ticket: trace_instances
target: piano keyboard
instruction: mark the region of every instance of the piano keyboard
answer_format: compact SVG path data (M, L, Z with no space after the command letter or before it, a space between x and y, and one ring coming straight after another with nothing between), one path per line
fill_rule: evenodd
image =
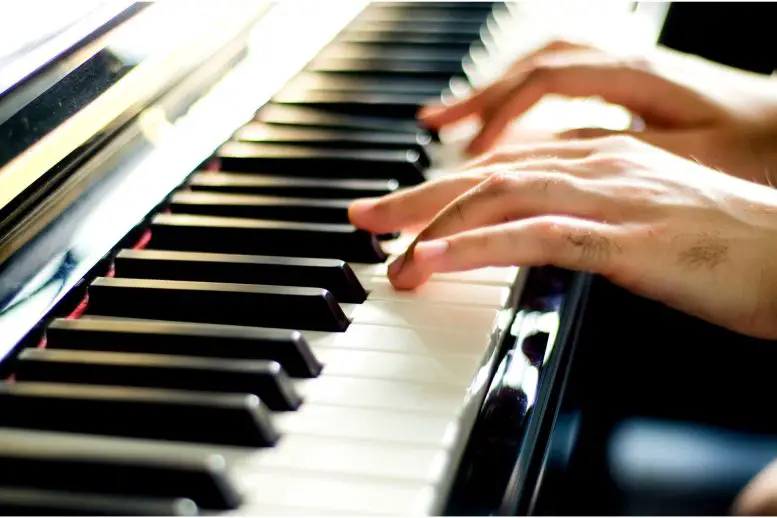
M26 349L15 358L12 378L0 386L0 502L1 512L159 515L213 513L248 515L439 514L443 509L492 369L497 348L512 319L519 268L494 268L438 275L414 293L394 292L386 277L386 265L409 244L412 235L373 236L348 224L346 207L353 198L386 194L440 174L439 136L421 129L414 120L417 107L468 77L466 55L474 42L490 38L493 3L371 4L178 188L88 283L86 299L74 312L51 321L39 346Z

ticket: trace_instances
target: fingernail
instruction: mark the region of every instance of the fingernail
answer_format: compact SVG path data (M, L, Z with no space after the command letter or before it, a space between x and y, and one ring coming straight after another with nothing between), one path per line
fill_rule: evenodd
M398 274L402 267L405 261L405 256L406 255L402 254L389 265L387 269L389 275L394 277Z
M446 240L436 240L434 241L419 242L415 247L414 252L414 260L419 261L425 261L434 260L444 255L450 246Z

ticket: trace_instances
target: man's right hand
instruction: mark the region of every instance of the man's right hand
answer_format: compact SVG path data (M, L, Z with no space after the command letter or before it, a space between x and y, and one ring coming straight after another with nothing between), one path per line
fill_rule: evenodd
M480 118L482 129L469 145L468 152L477 155L490 151L512 121L524 113L548 93L571 97L599 97L610 103L622 106L644 122L644 130L617 132L594 128L581 128L558 136L562 138L598 137L615 133L626 133L659 147L744 179L766 184L774 183L771 175L777 175L777 82L769 77L726 67L700 58L663 49L644 57L622 57L588 46L558 40L521 59L499 80L469 97L449 106L428 106L421 110L419 117L426 126L437 129L470 117Z

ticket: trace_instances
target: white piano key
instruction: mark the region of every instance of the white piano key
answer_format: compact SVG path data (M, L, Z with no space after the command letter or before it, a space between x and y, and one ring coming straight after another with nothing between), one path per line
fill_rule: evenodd
M273 413L273 422L282 434L291 434L320 436L359 440L369 440L413 444L434 447L449 447L457 429L456 421L444 416L430 415L425 413L393 411L315 404L305 402L298 411Z
M428 282L411 291L400 291L393 288L387 278L374 277L362 280L362 284L368 292L368 301L403 301L434 302L472 306L480 306L498 309L504 307L508 300L511 290L505 287L484 285L469 285L461 283L452 283L436 281Z
M488 267L459 272L434 273L429 282L442 281L456 283L509 287L513 285L520 271L519 267ZM386 279L387 275L387 268L393 258L384 263L374 264L348 263L362 284L369 282L374 278Z
M423 412L433 415L452 417L459 415L467 398L462 388L430 382L424 383L330 376L323 373L320 377L312 379L302 379L292 380L293 385L306 403L334 405L352 407L417 412Z
M376 513L394 516L413 516L430 514L433 502L437 496L434 487L429 484L366 480L354 477L344 478L328 476L315 477L303 471L287 473L256 473L246 470L246 474L241 477L246 488L247 501L244 509L239 510L239 515L252 516L269 507L280 506L292 513L292 509L298 509L299 514L292 515L317 516L317 509L325 509L330 512L338 511L341 516L345 513L360 515Z
M467 387L471 381L472 374L479 368L479 358L471 356L440 354L433 356L370 351L312 347L313 351L318 360L323 363L326 374L332 376L342 376L403 381L412 381L423 382L431 379L436 383Z
M304 331L303 335L313 348L334 348L348 350L369 350L424 355L457 354L468 356L480 357L488 341L490 331L478 331L422 326L412 328L353 323L344 333L333 333L310 331Z
M495 326L497 313L493 308L473 307L432 303L418 304L408 301L368 301L361 304L340 304L346 315L352 319L354 323L377 324L404 327L441 327L467 329L483 332L487 332Z
M309 507L302 504L279 505L275 504L252 503L242 506L239 511L232 511L221 514L224 516L261 516L284 517L309 517L313 516L320 517L341 517L347 512L354 512L350 509L326 509ZM378 510L374 509L370 510L365 510L357 509L358 514L364 516L390 516L392 513L382 513Z
M348 440L337 438L319 437L289 434L282 437L274 447L257 450L252 454L236 461L252 471L260 472L270 469L298 470L304 467L304 472L337 475L359 476L429 483L433 484L438 483L443 479L449 460L449 453L443 448L439 448L378 442Z

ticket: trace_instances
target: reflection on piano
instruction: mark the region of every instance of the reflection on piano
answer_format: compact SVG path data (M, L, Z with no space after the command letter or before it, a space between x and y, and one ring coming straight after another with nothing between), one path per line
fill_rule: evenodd
M414 113L426 100L454 98L496 77L512 60L554 36L569 34L622 45L654 45L661 18L655 7L571 1L562 5L446 2L164 3L131 7L19 81L0 98L0 354L4 382L0 384L0 510L5 514L191 514L282 515L534 513L550 470L547 460L567 428L559 414L591 278L550 268L495 268L439 275L415 293L394 293L385 278L386 263L410 242L410 234L373 236L349 226L346 212L350 199L385 194L443 174L460 159L456 149L471 127L435 134L417 126ZM520 122L523 129L627 125L623 112L593 101L546 99Z

